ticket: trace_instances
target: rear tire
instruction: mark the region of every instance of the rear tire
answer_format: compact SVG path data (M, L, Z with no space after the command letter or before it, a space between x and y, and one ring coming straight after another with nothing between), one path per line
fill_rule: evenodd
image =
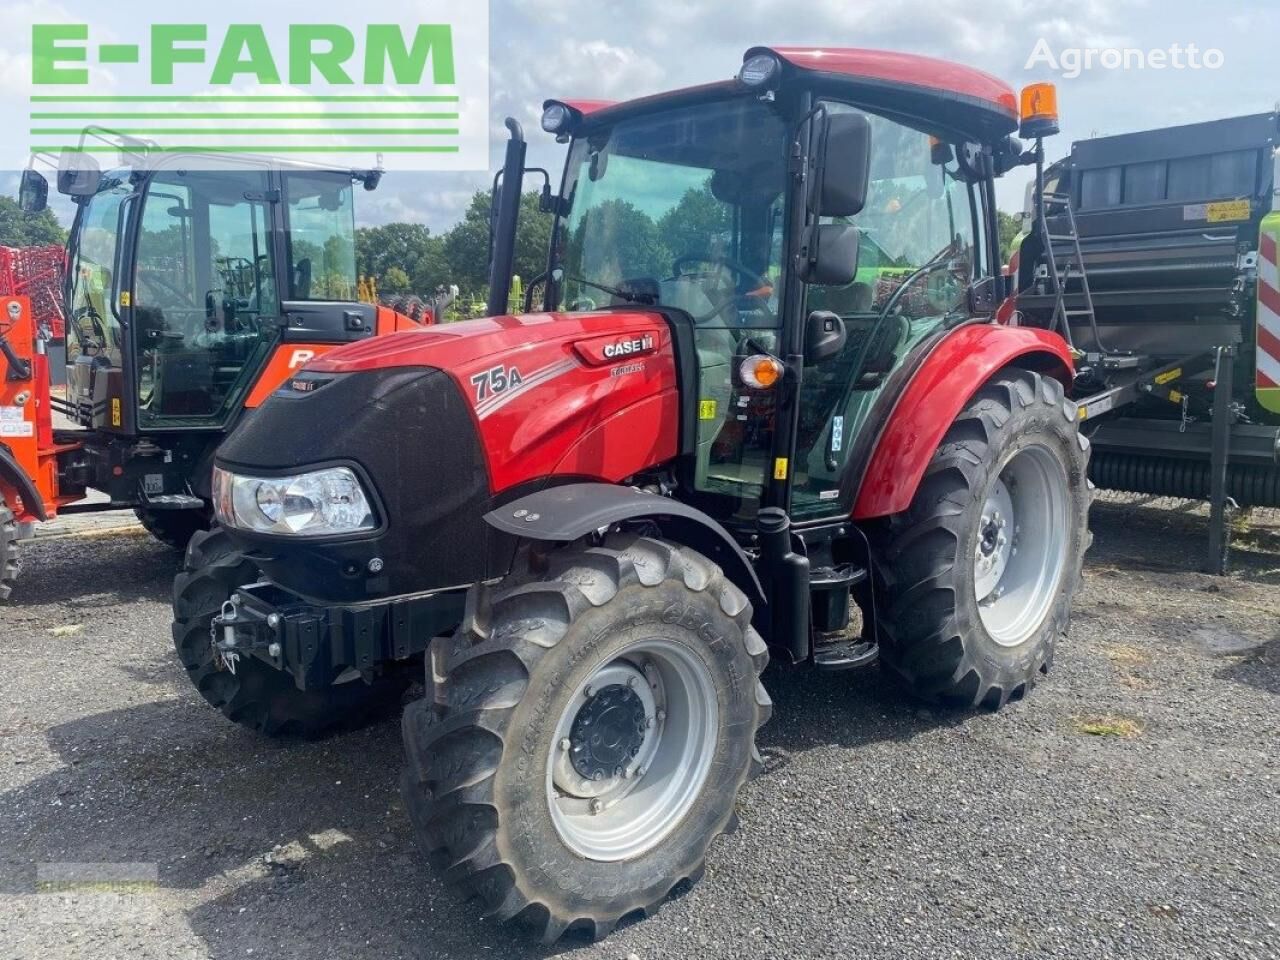
M604 938L620 920L652 914L673 890L700 877L711 840L736 826L734 807L741 786L761 768L754 737L772 709L758 676L767 662L766 647L751 625L751 604L712 562L690 550L657 540L617 533L597 548L569 548L552 557L550 571L531 580L514 576L488 593L473 587L466 619L453 640L437 640L432 649L433 694L407 707L403 724L408 763L402 789L419 843L446 871L446 878L480 901L485 915L503 921L519 918L552 943L570 928Z
M398 705L413 676L407 665L394 665L389 673L369 685L360 679L317 690L299 691L291 675L249 656L241 657L234 674L215 663L211 643L210 622L238 587L258 581L259 569L232 546L222 529L195 533L185 556L184 571L175 578L172 629L176 652L194 686L204 699L231 721L268 736L312 738L340 729L351 729L384 715Z
M1006 367L986 383L959 414L932 458L909 509L887 521L876 542L885 603L881 611L882 661L920 698L959 707L998 709L1024 695L1051 666L1056 640L1067 632L1072 598L1080 581L1083 556L1091 540L1086 524L1091 495L1087 478L1089 442L1078 430L1076 409L1057 380L1031 371Z
M149 510L143 507L136 507L134 512L141 525L157 540L178 551L185 551L192 538L196 533L208 531L212 524L212 513L210 508L185 510Z
M8 600L15 582L21 571L22 567L19 551L18 528L14 513L0 500L0 601Z

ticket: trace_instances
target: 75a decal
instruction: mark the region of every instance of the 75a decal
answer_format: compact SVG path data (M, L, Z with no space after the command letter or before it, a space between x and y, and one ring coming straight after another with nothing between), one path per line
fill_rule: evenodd
M520 372L515 366L507 367L499 365L472 376L470 380L475 392L475 399L477 403L499 395L518 386L524 381Z

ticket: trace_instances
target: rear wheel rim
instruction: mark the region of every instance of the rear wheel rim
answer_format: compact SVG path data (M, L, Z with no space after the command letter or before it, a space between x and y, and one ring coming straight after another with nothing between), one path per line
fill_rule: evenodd
M1054 604L1066 565L1070 532L1069 483L1064 465L1048 446L1033 443L1012 453L990 483L980 514L974 551L974 590L984 628L996 643L1005 647L1017 647L1035 634Z
M658 846L679 824L695 804L709 776L720 726L718 700L708 667L692 649L663 637L633 642L596 670L574 690L552 734L546 778L546 797L553 825L567 848L590 860L612 862L638 857Z

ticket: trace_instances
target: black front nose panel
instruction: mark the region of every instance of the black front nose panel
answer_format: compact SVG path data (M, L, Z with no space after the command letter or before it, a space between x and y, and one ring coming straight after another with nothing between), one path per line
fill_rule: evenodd
M343 464L352 466L371 490L380 527L375 533L320 539L257 535L233 530L231 535L252 553L271 580L303 596L344 603L483 580L504 543L481 519L490 502L487 467L467 402L450 376L434 368L416 367L343 374L303 374L277 392L220 447L217 462L222 468L241 475L278 475Z

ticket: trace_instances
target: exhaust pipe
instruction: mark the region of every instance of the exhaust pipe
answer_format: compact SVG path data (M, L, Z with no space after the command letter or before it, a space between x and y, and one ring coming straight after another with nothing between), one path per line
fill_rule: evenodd
M507 145L503 169L494 185L491 206L489 290L486 312L489 317L507 314L514 267L514 259L527 146L520 123L509 116L504 122L511 135Z

